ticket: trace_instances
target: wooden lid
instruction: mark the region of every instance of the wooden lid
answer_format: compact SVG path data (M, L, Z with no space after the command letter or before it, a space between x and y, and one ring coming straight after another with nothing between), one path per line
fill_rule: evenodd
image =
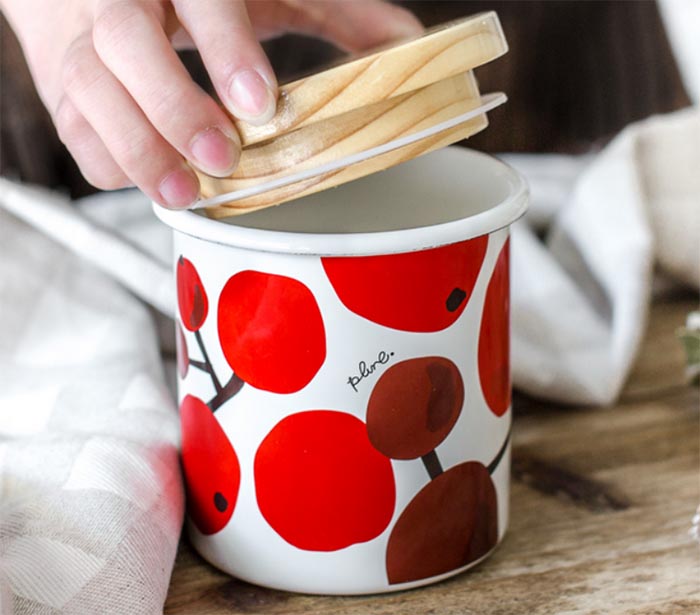
M498 57L508 50L496 13L488 12L452 22L427 30L422 36L368 53L309 76L281 86L276 115L265 126L254 126L236 120L243 147L239 166L230 178L216 178L198 172L203 199L277 182L286 175L297 174L370 149L477 108L481 100L472 69ZM225 217L284 202L375 172L469 136L488 125L484 113L425 140L355 163L339 171L324 173L309 179L207 208L207 213L214 217Z

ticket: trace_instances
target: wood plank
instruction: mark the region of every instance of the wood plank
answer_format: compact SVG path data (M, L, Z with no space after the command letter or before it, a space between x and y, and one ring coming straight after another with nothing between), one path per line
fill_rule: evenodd
M501 547L478 568L439 584L415 590L379 596L333 597L298 595L255 587L231 578L207 565L183 539L178 557L165 614L194 613L213 615L229 613L381 615L432 613L443 615L496 613L505 614L624 613L628 615L700 613L700 557L697 544L689 534L691 519L700 500L698 427L699 391L683 383L683 358L674 332L697 302L693 297L682 295L664 299L653 306L649 328L639 359L619 404L604 409L562 408L522 397L516 397L510 529Z

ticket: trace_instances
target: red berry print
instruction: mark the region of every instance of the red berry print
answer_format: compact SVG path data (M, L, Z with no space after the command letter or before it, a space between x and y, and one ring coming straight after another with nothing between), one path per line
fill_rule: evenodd
M390 460L375 449L369 441L364 423L350 414L328 410L309 410L289 416L278 423L262 442L256 454L254 468L257 501L262 514L269 524L284 540L300 549L315 551L333 551L373 539L383 532L391 520L395 505L395 483Z
M509 240L507 240L498 258L487 289L480 330L478 357L479 375L483 395L491 411L497 416L502 416L509 408L511 399L509 328Z
M182 441L182 462L187 488L188 513L197 528L204 534L212 534L222 529L229 521L236 505L240 483L240 468L238 459L234 449L215 416L203 401L188 394L182 401L180 410Z
M207 296L197 271L192 262L180 255L178 260L176 272L178 304L182 323L189 331L197 331L205 321L208 311L208 303Z
M398 330L416 332L434 332L444 329L454 323L464 310L469 300L486 252L488 237L483 236L471 240L431 249L408 253L362 257L330 257L322 259L324 269L340 300L350 311L378 324Z
M399 362L388 369L377 382L371 394L367 409L367 431L372 444L381 452L394 459L413 459L428 454L444 440L458 419L464 399L464 385L459 370L453 362L443 357L420 357Z
M178 372L181 379L186 377L189 370L189 360L187 343L181 325L177 322L176 341L176 356Z
M276 393L291 393L300 390L310 382L323 364L326 356L326 341L323 320L314 296L304 284L290 277L246 270L231 277L224 286L219 299L218 314L218 329L221 346L226 360L238 377L256 388Z

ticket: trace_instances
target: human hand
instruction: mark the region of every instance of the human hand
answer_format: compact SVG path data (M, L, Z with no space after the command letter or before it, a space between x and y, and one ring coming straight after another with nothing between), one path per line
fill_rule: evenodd
M269 121L276 111L277 87L275 75L258 41L290 31L320 36L347 50L357 51L421 31L420 23L406 10L375 0L121 0L0 0L0 4L18 36L40 95L52 117L60 137L74 157L87 181L104 190L136 185L153 200L169 208L186 207L196 200L200 186L189 164L213 176L227 176L235 169L240 155L240 141L229 115L192 80L176 54L175 48L195 47L200 53L220 100L234 117L256 125Z

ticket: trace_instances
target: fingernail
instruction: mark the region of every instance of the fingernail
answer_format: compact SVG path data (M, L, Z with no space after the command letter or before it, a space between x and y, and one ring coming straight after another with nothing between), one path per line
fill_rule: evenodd
M163 179L159 185L159 192L164 206L172 208L185 208L194 203L198 196L199 190L199 184L197 179L189 169L179 169L170 173Z
M235 141L227 136L217 128L210 128L198 133L193 139L190 145L190 151L198 168L207 174L219 177L228 176L233 172L238 163L240 155L240 144L237 137Z
M229 89L229 95L231 110L235 117L254 125L260 125L269 121L274 115L276 107L276 101L272 89L265 80L257 71L247 69L241 71L234 76Z

